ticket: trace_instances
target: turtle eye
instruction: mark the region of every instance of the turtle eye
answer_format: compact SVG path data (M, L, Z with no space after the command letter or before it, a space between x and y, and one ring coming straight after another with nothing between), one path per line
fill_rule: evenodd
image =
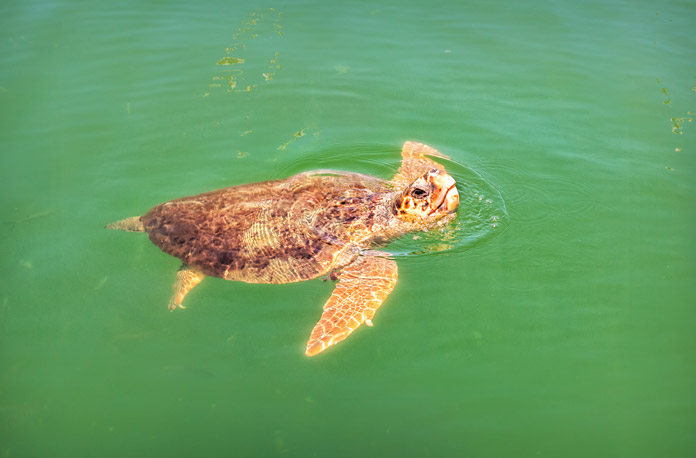
M428 195L427 191L421 188L420 188L415 187L411 192L411 196L418 199L422 199Z

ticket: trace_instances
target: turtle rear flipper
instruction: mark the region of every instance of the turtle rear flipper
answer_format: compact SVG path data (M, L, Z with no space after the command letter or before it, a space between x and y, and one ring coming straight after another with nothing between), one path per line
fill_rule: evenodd
M109 224L104 228L108 229L121 230L129 232L145 232L145 228L141 220L140 216L135 217L131 217Z
M174 294L171 299L168 307L171 312L179 308L185 308L182 304L183 300L188 293L204 279L207 276L197 269L183 263L178 272L174 288Z

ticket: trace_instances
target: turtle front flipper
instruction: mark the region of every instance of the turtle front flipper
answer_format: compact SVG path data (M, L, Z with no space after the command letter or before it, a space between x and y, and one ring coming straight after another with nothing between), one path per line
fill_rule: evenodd
M398 273L396 262L387 258L388 253L376 251L368 251L359 256L354 262L344 268L338 275L339 280L330 298L324 306L322 316L313 329L306 348L306 356L313 356L346 338L363 323L372 325L371 321L376 311L391 292L396 285Z
M206 275L196 269L185 264L183 264L178 271L174 287L174 294L170 300L169 305L169 310L172 311L178 308L185 308L182 304L184 297L197 285L204 279Z
M411 141L406 141L402 148L402 163L397 173L391 181L396 187L402 189L409 185L416 179L427 171L435 169L441 172L445 172L445 168L440 164L428 158L435 157L442 159L449 160L450 158L431 147L424 144Z

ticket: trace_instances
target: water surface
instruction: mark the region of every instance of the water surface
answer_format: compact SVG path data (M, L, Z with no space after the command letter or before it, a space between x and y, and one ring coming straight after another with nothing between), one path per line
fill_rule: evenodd
M322 2L307 0L289 3L10 1L0 5L0 210L2 289L0 296L0 453L3 457L70 456L528 456L687 457L696 452L696 372L694 368L696 173L696 54L692 45L696 8L689 2L482 2ZM405 238L389 247L399 263L399 284L369 327L314 359L303 356L305 342L333 285L320 280L289 285L251 285L208 279L188 296L188 309L170 313L166 309L178 261L163 254L142 235L103 231L104 225L170 199L230 185L277 178L316 168L333 168L390 177L398 166L400 145L407 140L424 141L452 158L449 168L461 184L460 231L451 240Z

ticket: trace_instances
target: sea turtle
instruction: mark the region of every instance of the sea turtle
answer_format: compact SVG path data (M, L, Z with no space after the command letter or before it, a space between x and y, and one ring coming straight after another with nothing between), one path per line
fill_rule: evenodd
M234 186L193 196L176 199L156 206L140 217L132 217L110 224L106 228L148 233L150 240L163 251L182 260L183 264L177 274L169 309L183 308L182 302L187 293L207 276L253 283L289 283L327 276L338 282L307 342L306 355L313 356L344 339L363 323L371 326L375 312L396 285L397 266L388 253L371 249L409 232L429 229L443 225L454 217L459 201L455 180L445 170L443 166L427 157L448 158L429 146L409 141L403 145L401 166L391 182L363 174L323 170L302 173L280 180Z

